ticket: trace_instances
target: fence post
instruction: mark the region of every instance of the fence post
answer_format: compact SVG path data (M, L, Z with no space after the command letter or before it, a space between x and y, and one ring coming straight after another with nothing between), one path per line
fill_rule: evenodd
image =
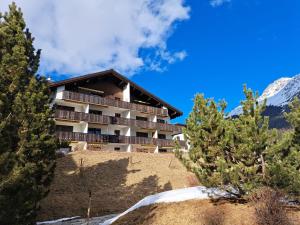
M92 194L90 189L89 192L89 200L88 204L87 217L87 225L89 225L90 216L91 204L91 200Z

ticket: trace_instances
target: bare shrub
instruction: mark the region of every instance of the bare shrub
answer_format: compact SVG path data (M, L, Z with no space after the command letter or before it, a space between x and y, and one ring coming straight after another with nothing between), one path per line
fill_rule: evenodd
M223 210L219 207L211 207L207 209L206 209L204 213L203 220L203 224L206 225L221 225L225 224L224 219L225 219L225 215L224 210Z
M196 176L192 175L189 175L186 177L187 181L189 187L194 187L199 185L199 182Z
M250 198L255 210L255 215L256 223L259 225L292 225L292 223L289 219L287 214L283 200L284 195L280 192L276 190L274 190L270 188L264 187L259 190L253 194Z

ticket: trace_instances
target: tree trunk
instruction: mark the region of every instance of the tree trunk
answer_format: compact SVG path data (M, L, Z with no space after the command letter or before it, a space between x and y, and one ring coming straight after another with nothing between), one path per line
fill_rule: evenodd
M262 172L263 178L265 181L265 176L266 178L265 173L265 163L263 155L261 154L260 156L261 160Z

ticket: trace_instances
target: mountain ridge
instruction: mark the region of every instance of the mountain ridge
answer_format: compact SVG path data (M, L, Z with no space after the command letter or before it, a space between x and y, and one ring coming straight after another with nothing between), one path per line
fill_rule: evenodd
M266 104L267 106L266 110L263 115L270 117L270 128L288 128L289 126L284 117L284 112L288 112L289 110L288 104L296 97L300 97L300 73L292 77L282 77L270 83L259 97L257 102L262 103L266 98L267 102ZM242 106L235 107L230 113L229 111L228 117L232 117L240 115L242 112Z

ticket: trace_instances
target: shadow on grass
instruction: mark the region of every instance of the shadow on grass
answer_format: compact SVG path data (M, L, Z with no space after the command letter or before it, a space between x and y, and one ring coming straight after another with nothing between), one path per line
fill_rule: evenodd
M219 198L213 199L212 197L211 202L215 205L220 205L228 203L235 204L246 204L248 201L246 199L240 198L231 198L221 197L223 198Z
M160 192L172 189L171 183L167 182L162 186L158 186L158 177L153 175L143 178L139 183L127 185L127 176L133 173L137 173L141 170L131 169L129 158L124 158L116 160L105 161L92 166L85 166L83 161L83 167L79 166L81 162L75 162L71 155L67 155L59 160L56 170L55 178L52 184L50 193L47 198L43 200L41 209L38 220L41 221L65 217L76 216L86 217L90 190L92 194L91 216L99 216L122 212L146 196Z

